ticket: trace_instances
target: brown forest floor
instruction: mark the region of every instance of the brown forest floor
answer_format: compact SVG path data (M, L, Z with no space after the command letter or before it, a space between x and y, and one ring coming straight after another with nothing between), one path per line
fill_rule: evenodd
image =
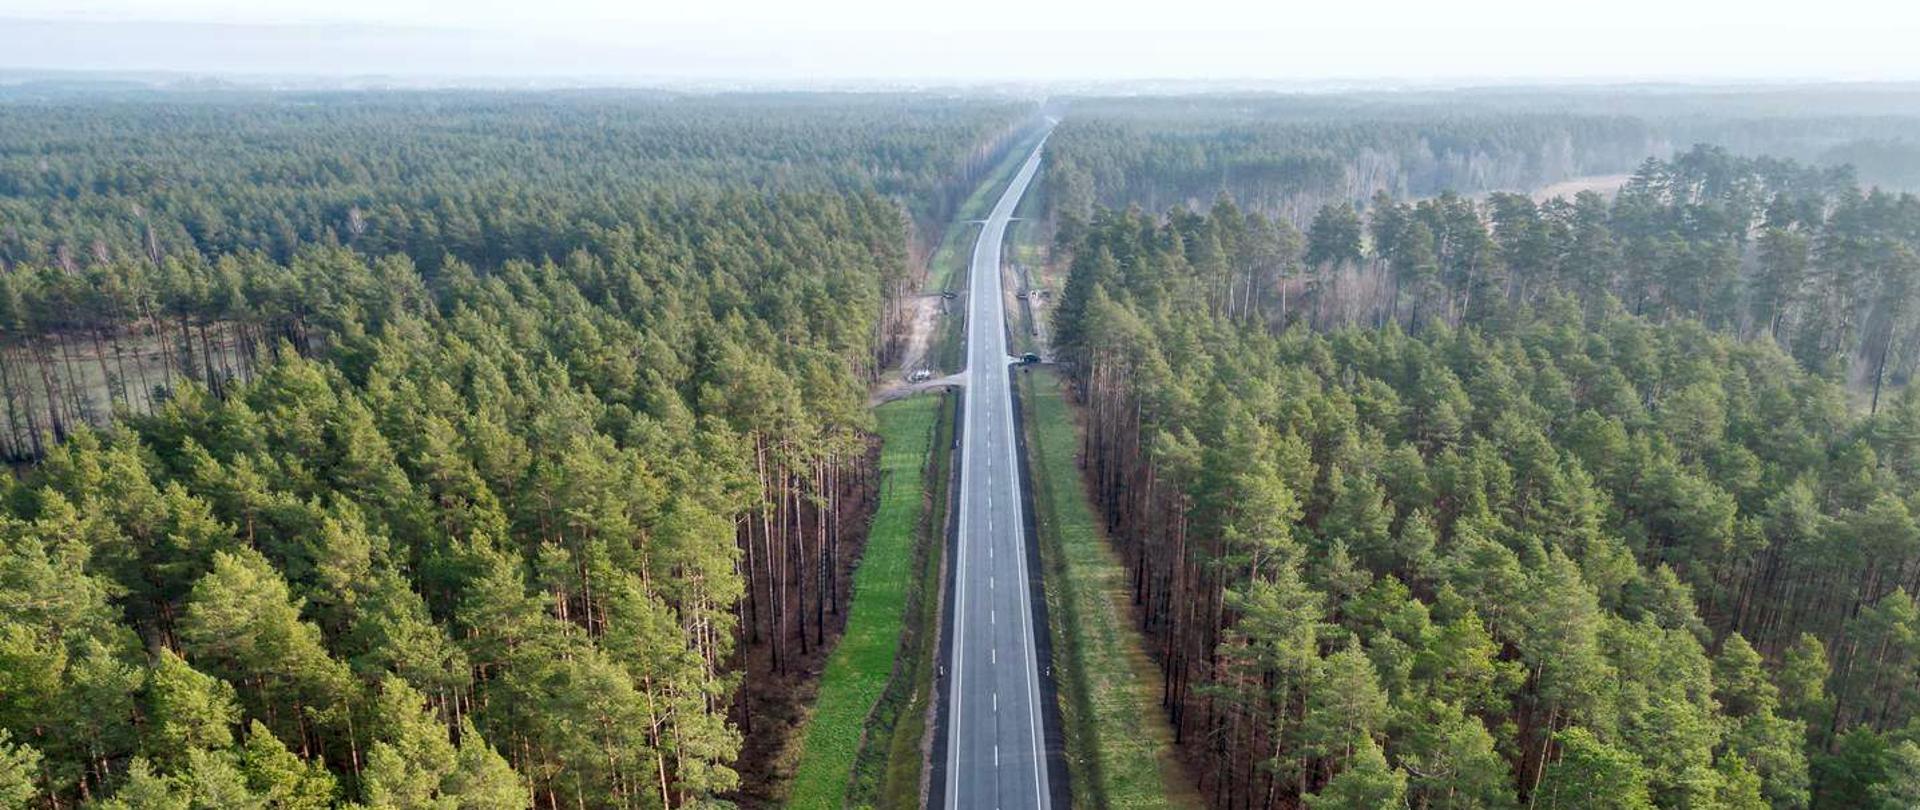
M789 639L785 648L784 673L773 672L771 645L764 636L758 645L741 641L739 657L743 679L732 718L745 737L735 766L741 777L740 789L725 797L743 808L778 808L798 758L789 747L815 698L823 665L844 632L853 573L864 551L877 493L873 481L849 483L842 502L848 504L840 519L843 533L839 561L833 573L840 598L839 609L824 616L825 643L814 644L812 612L805 615L809 649L802 655L797 639ZM874 469L878 462L878 441L871 443L865 469Z

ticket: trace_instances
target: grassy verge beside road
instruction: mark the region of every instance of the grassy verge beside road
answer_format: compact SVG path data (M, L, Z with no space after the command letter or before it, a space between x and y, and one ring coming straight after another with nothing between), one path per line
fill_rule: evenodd
M938 415L925 475L927 499L915 537L914 582L909 594L896 668L884 694L869 719L850 794L855 806L870 806L887 810L910 810L921 806L921 786L938 649L942 570L953 467L955 392L939 398Z
M942 318L931 355L933 364L948 374L964 370L966 361L966 317L967 299L963 294L955 300L948 302L949 310Z
M939 529L927 527L936 512L943 517L951 430L949 394L925 394L883 404L875 410L882 443L880 499L854 581L846 631L824 667L793 783L789 806L809 808L841 807L852 797L860 805L915 807L920 764L918 741L924 726L926 690L932 663L930 611L937 607L937 574L929 576L926 568L939 569ZM913 734L913 744L903 753L897 739L902 732ZM912 783L896 804L896 781Z
M970 256L970 249L978 227L964 220L948 224L939 244L929 262L927 278L927 292L933 292L955 289L965 282L967 261Z
M1199 807L1200 800L1174 759L1171 732L1157 704L1157 676L1128 617L1124 567L1101 535L1075 460L1079 441L1074 418L1058 376L1046 368L1017 371L1034 516L1043 567L1056 687L1059 695L1069 772L1078 806L1093 808Z
M1052 233L1044 219L1046 215L1046 178L1047 164L1043 161L1035 178L1015 210L1016 220L1009 225L1005 241L1003 263L1014 269L1008 282L1012 292L1050 288L1053 280L1047 277L1048 242ZM1022 299L1014 298L1009 301L1010 324L1016 355L1031 352L1044 353L1048 350L1047 331L1053 290L1048 297Z
M1019 292L1026 291L1030 294L1034 289L1044 286L1038 272L1045 259L1044 246L1038 242L1042 224L1032 221L1017 221L1009 224L1005 242L1004 264L1013 269L1006 280L1008 288L1008 322L1015 355L1043 351L1046 347L1043 339L1048 299L1018 297ZM1040 320L1040 330L1036 330L1034 320Z

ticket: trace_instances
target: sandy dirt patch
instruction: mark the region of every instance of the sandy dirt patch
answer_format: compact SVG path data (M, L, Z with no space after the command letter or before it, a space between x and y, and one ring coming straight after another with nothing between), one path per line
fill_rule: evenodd
M1595 191L1610 200L1631 178L1631 174L1611 174L1609 175L1593 175L1569 179L1547 185L1533 192L1532 197L1537 201L1543 202L1558 197L1570 199L1583 191Z

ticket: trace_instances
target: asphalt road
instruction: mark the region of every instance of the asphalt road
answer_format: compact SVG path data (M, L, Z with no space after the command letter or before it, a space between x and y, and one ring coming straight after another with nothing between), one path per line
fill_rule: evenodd
M1034 624L1011 400L1000 269L1001 243L1010 217L1039 165L1040 147L1036 147L988 216L974 249L969 274L967 360L958 533L954 579L947 731L946 807L951 809L1014 810L1049 807L1041 679L1036 663Z

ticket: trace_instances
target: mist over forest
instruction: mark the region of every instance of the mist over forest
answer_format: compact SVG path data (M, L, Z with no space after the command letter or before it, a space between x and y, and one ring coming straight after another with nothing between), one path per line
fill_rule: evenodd
M1899 82L1040 80L690 76L642 85L578 72L450 75L161 70L133 61L101 72L29 66L0 73L0 450L12 472L0 478L0 808L642 808L971 806L1005 780L1009 807L1900 809L1920 805L1920 90ZM972 608L957 593L1016 593Z

